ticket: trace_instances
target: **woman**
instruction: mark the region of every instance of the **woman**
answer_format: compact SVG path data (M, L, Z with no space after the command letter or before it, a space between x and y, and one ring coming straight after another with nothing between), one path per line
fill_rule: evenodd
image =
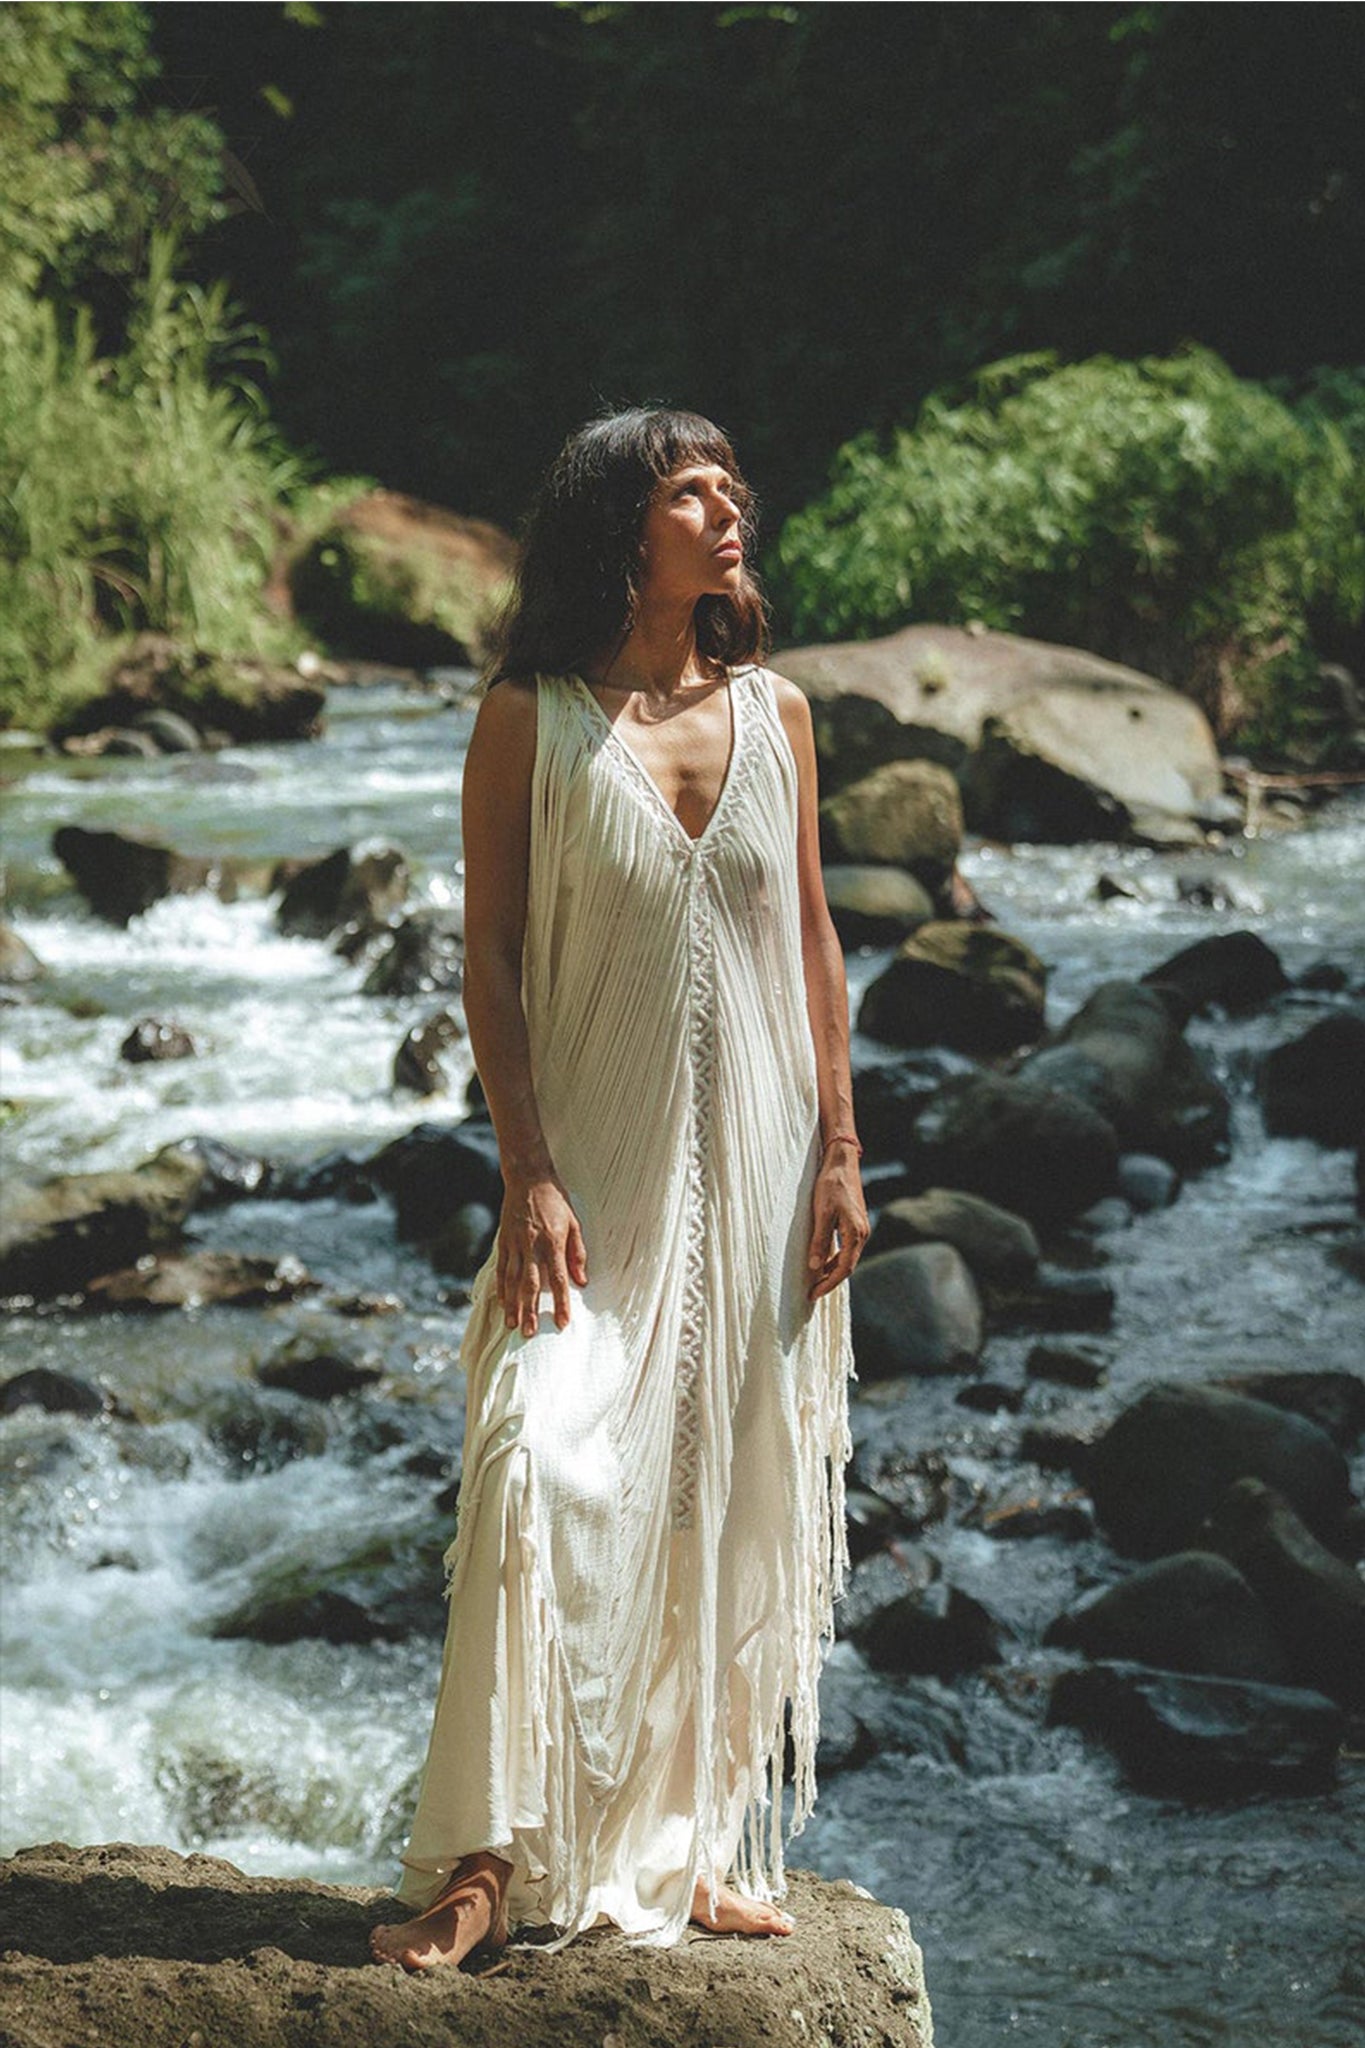
M573 434L550 471L531 518L516 590L468 749L463 790L467 1028L499 1146L505 1191L496 1244L475 1280L463 1349L468 1417L456 1537L447 1554L449 1623L431 1738L399 1896L416 1917L373 1930L374 1957L421 1970L506 1941L515 1924L550 1926L552 1948L604 1919L636 1941L675 1943L689 1922L750 1935L784 1934L781 1789L787 1715L796 1763L794 1833L813 1803L819 1667L848 1562L842 1509L850 1346L846 1281L868 1236L852 1111L846 981L820 878L811 714L799 689L755 664L765 618L750 570L751 500L725 435L700 416L651 407L607 416Z

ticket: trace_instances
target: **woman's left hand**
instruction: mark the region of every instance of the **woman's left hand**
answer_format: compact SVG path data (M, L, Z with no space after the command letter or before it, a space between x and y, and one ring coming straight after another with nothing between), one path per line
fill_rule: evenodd
M808 1299L813 1301L847 1280L857 1263L871 1230L862 1192L856 1154L851 1146L836 1144L826 1152L816 1178L812 1198L812 1231L807 1265L814 1276L808 1287Z

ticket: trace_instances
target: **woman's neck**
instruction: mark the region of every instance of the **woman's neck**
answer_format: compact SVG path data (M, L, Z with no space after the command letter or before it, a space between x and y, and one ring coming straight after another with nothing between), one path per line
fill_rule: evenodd
M716 666L697 652L694 608L690 603L686 610L665 614L654 608L639 619L613 653L610 649L591 665L592 680L604 688L624 692L638 692L652 699L665 700L687 685L712 678Z

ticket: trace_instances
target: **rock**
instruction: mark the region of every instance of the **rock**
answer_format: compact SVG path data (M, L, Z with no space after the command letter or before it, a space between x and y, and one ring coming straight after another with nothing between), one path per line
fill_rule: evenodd
M1118 1189L1125 1201L1138 1213L1150 1213L1172 1205L1177 1198L1181 1184L1179 1172L1166 1159L1141 1153L1131 1153L1121 1156L1118 1165Z
M0 921L0 984L8 987L25 986L45 977L48 970L14 929Z
M422 1123L384 1147L365 1164L367 1173L395 1202L399 1237L408 1242L434 1237L464 1202L477 1202L500 1213L503 1190L494 1128L488 1119L474 1116L453 1127Z
M104 726L142 727L146 713L165 710L183 720L200 736L212 728L234 743L312 738L320 732L326 691L291 668L246 657L226 657L191 648L158 633L144 633L108 670L103 691L71 710L50 731L54 741L92 733ZM172 728L159 725L138 734L159 753L158 739Z
M377 1200L381 1192L370 1172L369 1163L341 1148L307 1160L281 1162L272 1169L269 1193L281 1199L298 1201L319 1200L338 1200L361 1206Z
M1124 1660L1166 1670L1282 1684L1294 1681L1271 1614L1243 1576L1225 1557L1197 1548L1159 1558L1054 1618L1044 1632L1044 1645L1079 1649L1091 1658Z
M1123 1198L1117 1194L1102 1199L1074 1221L1075 1230L1087 1236L1097 1237L1128 1229L1133 1221L1133 1210Z
M100 1390L75 1377L43 1366L21 1371L0 1382L0 1414L9 1415L26 1405L32 1405L51 1413L65 1413L88 1417L103 1413L109 1404Z
M1075 1498L1053 1501L1029 1500L998 1500L979 1514L979 1526L984 1534L997 1541L1026 1540L1036 1537L1057 1537L1070 1542L1084 1541L1094 1536L1093 1516L1084 1501ZM977 1525L964 1517L964 1526Z
M1243 1372L1219 1376L1213 1383L1220 1388L1295 1413L1312 1422L1344 1451L1351 1451L1365 1432L1365 1379L1349 1371L1276 1371Z
M1277 954L1253 932L1241 931L1200 939L1143 975L1143 983L1161 990L1182 1026L1193 1015L1216 1008L1233 1014L1254 1008L1290 987Z
M228 858L188 857L159 842L112 831L91 830L68 824L53 832L52 847L94 912L107 921L122 927L167 895L207 890L226 901L234 901L244 887L265 881L260 864Z
M461 1203L442 1226L425 1242L424 1249L435 1272L458 1277L474 1275L493 1246L499 1220L492 1208L482 1202Z
M1020 1079L1066 1091L1087 1103L1113 1126L1125 1150L1150 1153L1183 1169L1207 1165L1226 1156L1231 1112L1228 1097L1187 1042L1168 1007L1154 988L1117 980L1101 985L1042 1049L1027 1056L1017 1070Z
M1331 1784L1346 1722L1340 1707L1317 1692L1216 1677L1177 1674L1127 1662L1107 1661L1059 1674L1051 1690L1047 1722L1072 1725L1101 1737L1114 1751L1136 1789L1195 1798L1231 1796L1265 1787L1273 1791L1321 1789Z
M1041 1251L1035 1233L1022 1218L961 1190L931 1188L922 1195L890 1201L882 1208L863 1258L910 1245L940 1242L950 1244L961 1253L979 1284L1028 1285L1037 1271Z
M853 781L885 761L920 758L939 762L960 774L972 829L992 837L1042 839L1130 838L1186 843L1199 836L1195 824L1230 822L1212 731L1193 703L1147 676L1078 650L987 631L920 624L872 641L785 650L773 659L809 696L826 787Z
M962 803L957 783L951 772L928 760L894 760L822 800L819 811L820 835L823 857L832 862L875 863L906 869L934 895L943 890L954 870L963 835Z
M195 753L202 749L203 742L200 732L188 719L166 708L155 708L138 715L134 722L134 730L151 738L160 753Z
M1300 1038L1272 1049L1261 1062L1257 1082L1267 1132L1280 1136L1304 1136L1330 1147L1354 1147L1365 1120L1365 1011L1342 1010L1319 1020Z
M208 1136L194 1135L176 1142L168 1149L195 1162L202 1174L194 1197L195 1209L209 1209L225 1206L242 1199L265 1196L271 1192L272 1168L268 1161Z
M1120 901L1142 901L1141 892L1130 884L1103 871L1097 878L1094 891L1095 899L1100 902Z
M0 2029L26 2048L84 2048L94 2031L107 2048L333 2048L494 2048L598 2048L713 2048L717 2043L766 2042L773 2048L933 2048L933 2026L921 1955L905 1917L852 1884L789 1870L785 1904L797 1920L797 1937L763 1942L699 1937L668 1949L640 1947L606 1928L548 1958L529 1945L504 1951L493 1971L485 1952L460 1969L414 1976L370 1962L367 1935L376 1922L404 1917L391 1895L375 1887L326 1885L304 1878L250 1878L222 1859L124 1843L76 1849L56 1843L24 1850L0 1868L10 1952L0 1997Z
M1350 975L1343 965L1325 958L1313 963L1295 978L1294 986L1299 990L1312 993L1338 994L1346 990L1350 982Z
M1103 1432L1104 1424L1093 1413L1085 1416L1050 1416L1044 1421L1026 1423L1020 1433L1019 1454L1021 1459L1037 1465L1044 1471L1066 1471L1085 1485L1096 1445Z
M384 996L410 996L459 992L463 986L463 919L445 910L429 907L415 911L380 936L379 949L362 985L365 994Z
M1029 1284L1009 1289L997 1288L993 1294L993 1309L999 1325L1011 1328L1038 1328L1059 1331L1105 1331L1112 1326L1116 1307L1113 1287L1097 1274L1043 1265Z
M855 1120L865 1145L864 1176L872 1165L888 1159L908 1159L916 1152L918 1119L946 1081L964 1079L978 1071L973 1060L942 1047L915 1051L865 1064L855 1058L853 1081Z
M57 741L59 751L66 756L85 759L124 757L145 760L159 760L161 751L151 734L116 725L106 725L87 732L66 734Z
M822 872L827 905L842 944L846 947L866 946L875 947L894 944L935 917L934 902L921 882L904 869L891 866L829 864Z
M1259 1596L1292 1656L1294 1681L1318 1689L1355 1711L1365 1709L1365 1584L1355 1570L1319 1542L1283 1496L1256 1479L1241 1479L1224 1494L1201 1532L1201 1541L1232 1563Z
M488 626L515 569L516 547L511 537L494 525L382 488L370 491L339 511L329 526L296 555L286 573L295 613L331 647L361 657L416 667L474 663L483 655Z
M849 1472L855 1486L860 1486L895 1513L896 1533L917 1533L947 1518L953 1496L953 1477L943 1453L937 1448L912 1448L906 1444L906 1418L895 1408L869 1407L859 1403L854 1424L855 1449Z
M982 1306L970 1271L960 1254L948 1244L924 1244L861 1259L849 1283L853 1344L860 1377L872 1379L911 1374L942 1374L968 1370L980 1355L983 1338Z
M329 1445L329 1430L326 1412L316 1403L283 1391L242 1383L210 1396L198 1411L209 1441L225 1461L232 1476L274 1472L295 1459L322 1455Z
M197 1197L204 1172L203 1163L168 1146L135 1170L58 1176L41 1183L23 1182L11 1174L0 1189L0 1296L30 1296L39 1300L77 1291L95 1276L131 1264L154 1250L177 1243L183 1223Z
M289 1253L276 1260L225 1251L198 1251L177 1255L148 1255L123 1270L110 1272L88 1282L84 1292L84 1306L89 1310L126 1309L148 1310L195 1309L211 1305L262 1307L294 1299L319 1285Z
M1023 1387L982 1378L963 1386L954 1395L955 1404L971 1410L987 1413L1009 1412L1016 1413L1021 1409L1026 1391Z
M315 1342L299 1335L257 1366L256 1377L263 1386L281 1389L311 1400L329 1401L375 1384L383 1378L382 1368L376 1364L318 1348Z
M1115 1420L1091 1451L1086 1477L1100 1523L1115 1548L1130 1556L1149 1557L1190 1547L1227 1488L1243 1477L1255 1477L1280 1490L1319 1537L1329 1537L1347 1505L1349 1493L1346 1459L1324 1433L1302 1417L1208 1385L1162 1384L1154 1385Z
M1189 907L1231 912L1243 908L1230 887L1216 877L1200 874L1183 874L1176 877L1176 900Z
M857 1028L884 1042L901 1045L945 1045L970 1054L989 1056L1035 1042L1043 1031L1046 977L1044 964L1021 942L988 926L935 921L924 925L901 944L891 965L867 987L857 1014Z
M410 1534L364 1536L346 1554L273 1566L245 1600L214 1622L211 1633L217 1639L244 1639L278 1645L314 1638L336 1643L398 1641L414 1634L440 1637L446 1620L442 1558L449 1537L440 1528L420 1542Z
M465 1039L463 1022L451 1012L444 1010L435 1012L409 1030L395 1054L392 1085L423 1095L444 1093L449 1084L441 1059L442 1052Z
M889 1502L856 1484L846 1486L845 1502L846 1522L851 1554L854 1563L883 1550L903 1529L901 1518Z
M983 1605L961 1589L939 1578L900 1568L890 1552L881 1555L891 1559L891 1570L874 1557L855 1568L846 1602L857 1592L857 1599L839 1631L858 1648L876 1670L946 1676L1000 1660L998 1624Z
M947 1084L917 1120L915 1132L921 1176L937 1184L969 1191L1023 1217L1037 1228L1047 1229L1085 1211L1115 1187L1119 1147L1112 1125L1089 1105L1069 1093L994 1074L979 1074Z
M1027 1378L1039 1379L1085 1389L1092 1389L1105 1383L1107 1376L1105 1361L1094 1353L1075 1346L1066 1346L1042 1342L1032 1345L1024 1361Z
M197 1048L191 1035L180 1025L149 1017L139 1020L126 1035L119 1048L121 1058L131 1063L173 1060L196 1056Z
M343 847L300 868L284 886L276 913L277 928L286 936L326 937L350 923L371 930L401 905L410 881L407 859L399 849L372 840L353 848Z

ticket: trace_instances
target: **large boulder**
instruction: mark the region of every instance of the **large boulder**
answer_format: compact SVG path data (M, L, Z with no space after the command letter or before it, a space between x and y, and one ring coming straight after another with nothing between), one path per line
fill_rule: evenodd
M1267 1130L1277 1136L1305 1136L1331 1147L1353 1147L1365 1125L1365 1011L1353 1010L1334 1013L1315 1022L1303 1036L1273 1049L1263 1059L1258 1072L1258 1088Z
M1365 1708L1365 1584L1357 1572L1321 1544L1282 1495L1254 1478L1239 1480L1221 1499L1202 1531L1200 1540L1227 1559L1254 1589L1293 1655L1295 1681L1317 1688L1357 1711Z
M192 746L196 738L239 743L313 738L321 732L325 689L293 668L248 657L219 656L151 632L143 634L109 668L101 691L65 713L51 729L51 737L59 742L108 727L126 728L151 744L153 754L168 750L172 727L152 713L174 713L180 735L176 751Z
M882 1208L863 1258L912 1245L943 1242L959 1250L978 1282L984 1285L1023 1286L1034 1280L1041 1252L1033 1228L1020 1217L961 1190L932 1188L920 1195L892 1200Z
M885 761L927 758L954 769L963 783L969 824L980 832L1007 839L1070 841L1098 838L1190 841L1204 822L1227 823L1230 814L1213 734L1195 704L1148 676L1079 650L983 631L921 624L873 641L784 650L774 664L806 690L827 788L854 781Z
M935 894L943 890L952 874L963 839L962 804L957 782L949 771L930 761L892 760L822 801L819 816L822 851L825 860L890 865L906 869Z
M860 1376L870 1379L913 1374L935 1375L969 1370L980 1354L983 1338L982 1304L969 1268L959 1253L948 1244L925 1244L862 1258L850 1281L852 1339Z
M1214 1009L1235 1013L1253 1009L1291 986L1277 954L1256 933L1237 931L1198 940L1145 973L1143 983L1158 988L1183 1026L1193 1015Z
M533 1945L509 1948L490 1970L487 1951L462 1968L410 1975L370 1961L369 1930L408 1912L379 1887L324 1884L307 1878L247 1876L221 1858L121 1843L82 1848L52 1843L24 1850L0 1868L9 1954L0 1993L0 2034L27 2048L68 2048L95 2040L110 2048L433 2048L556 2048L612 2042L631 2048L647 2042L682 2048L763 2042L774 2048L933 2048L933 2025L920 1951L906 1918L853 1884L789 1870L785 1903L797 1922L796 1938L778 1940L690 1939L670 1949L641 1947L608 1927L548 1958Z
M901 944L893 961L867 988L857 1014L857 1028L882 1042L908 1046L943 1045L974 1055L998 1055L1035 1042L1044 1031L1046 967L1024 943L992 927L938 920L922 926Z
M294 558L286 574L295 612L334 649L353 655L415 666L466 663L480 659L492 614L507 590L516 562L516 546L510 536L496 526L396 492L379 489L353 500Z
M501 1209L503 1190L496 1136L490 1119L471 1116L455 1127L423 1123L381 1148L365 1163L368 1176L394 1200L399 1237L409 1242L435 1238L464 1203L479 1203L497 1212Z
M823 881L828 908L841 942L846 947L866 945L875 947L894 944L935 917L935 905L924 885L905 869L889 866L834 863L823 868Z
M95 1276L131 1265L151 1252L176 1244L207 1172L202 1159L168 1146L136 1169L56 1176L40 1182L25 1182L16 1175L6 1176L0 1188L0 1295L48 1298L78 1291Z
M1115 1548L1128 1555L1147 1558L1193 1546L1201 1526L1231 1485L1245 1477L1257 1478L1280 1491L1317 1535L1330 1538L1349 1502L1348 1469L1342 1453L1318 1427L1296 1414L1207 1385L1162 1384L1154 1385L1116 1419L1090 1451L1085 1478L1102 1527Z
M257 1308L289 1301L319 1285L289 1253L275 1259L268 1256L199 1249L141 1258L136 1265L102 1275L86 1284L84 1306L89 1310L161 1311L202 1308L211 1305Z
M1109 1121L1077 1096L1010 1077L982 1073L946 1085L920 1115L915 1127L917 1167L926 1183L973 1192L1045 1229L1079 1215L1115 1188L1119 1151L1117 1137Z
M1044 1633L1044 1644L1079 1649L1092 1658L1122 1659L1168 1670L1254 1680L1277 1685L1292 1680L1284 1649L1270 1613L1241 1573L1224 1557L1205 1550L1188 1550L1157 1559L1056 1617Z
M403 851L378 840L338 849L297 869L284 885L276 912L277 928L287 936L324 937L352 925L370 932L399 908L406 894L411 874Z
M1100 986L1044 1047L1025 1058L1015 1070L1021 1079L1064 1090L1087 1102L1113 1126L1126 1151L1152 1154L1185 1169L1209 1164L1226 1155L1231 1112L1229 1099L1196 1051L1186 1041L1171 1009L1154 988L1117 980Z
M95 914L122 927L167 895L207 890L226 901L233 901L245 890L263 891L269 881L267 864L225 856L189 856L154 839L66 824L54 830L52 848Z
M1113 1750L1136 1788L1154 1793L1217 1798L1258 1790L1313 1791L1331 1785L1346 1727L1343 1709L1317 1691L1204 1675L1179 1674L1126 1661L1109 1660L1059 1674L1050 1692L1047 1719L1098 1735Z

